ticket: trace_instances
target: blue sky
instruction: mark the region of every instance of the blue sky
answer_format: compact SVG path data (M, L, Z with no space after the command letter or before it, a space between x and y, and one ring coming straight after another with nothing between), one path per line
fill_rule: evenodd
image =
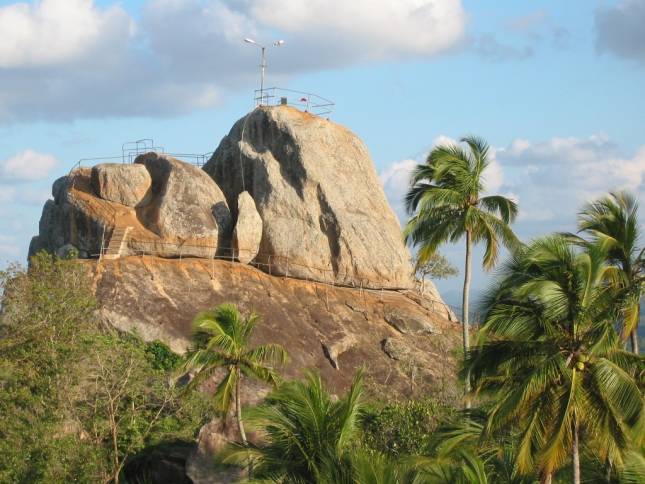
M24 260L30 237L36 233L41 208L54 178L67 172L79 158L119 154L122 142L149 136L168 151L204 153L215 149L234 122L252 107L252 90L257 87L257 51L240 40L249 35L267 41L283 37L287 44L269 52L268 84L320 93L338 104L332 119L353 129L368 145L395 210L402 216L400 203L409 170L437 142L448 142L470 133L485 137L495 149L490 189L518 198L522 215L515 226L520 237L529 238L553 230L572 230L580 203L611 189L630 188L642 199L645 173L645 28L645 0L592 1L356 0L140 0L136 1L46 0L23 3L0 0L0 155L0 261ZM453 301L462 283L459 278L439 283L442 290ZM443 250L455 264L462 266L462 245ZM476 288L484 286L488 277L479 270L473 282Z

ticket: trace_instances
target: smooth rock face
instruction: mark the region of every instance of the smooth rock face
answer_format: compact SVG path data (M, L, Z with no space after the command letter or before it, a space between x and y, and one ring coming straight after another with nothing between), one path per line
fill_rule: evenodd
M402 241L400 226L387 202L376 172L365 145L349 130L331 122L286 106L259 107L235 124L203 169L213 177L225 194L230 206L234 206L239 194L245 190L252 196L263 221L263 234L257 262L267 264L271 254L272 273L350 285L374 287L410 287L412 283L409 255Z
M194 166L158 153L147 153L136 158L135 164L143 164L152 176L152 199L150 204L143 208L142 214L150 228L162 237L193 238L211 238L216 240L220 237L224 236L230 225L230 214L224 195L217 185L201 170Z
M260 248L263 227L262 220L257 210L253 199L246 190L239 195L237 205L237 220L233 234L232 239L235 257L242 263L250 263L256 256Z
M152 182L151 176L145 166L137 164L113 164L100 164L93 167L91 177L92 186L99 197L106 200L122 204L131 207L137 207L143 203L150 189Z

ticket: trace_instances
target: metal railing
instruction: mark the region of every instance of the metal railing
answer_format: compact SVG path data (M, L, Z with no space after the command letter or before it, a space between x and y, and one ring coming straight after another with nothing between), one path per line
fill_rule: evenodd
M289 105L318 116L329 116L333 111L335 106L334 102L316 94L312 93L276 87L272 87L259 90L255 90L255 98L254 96L255 107L260 106Z
M68 174L90 162L93 164L98 163L116 163L129 164L133 163L138 156L150 152L154 152L170 156L198 167L202 168L213 154L213 151L201 154L197 153L167 153L162 146L155 146L153 139L144 139L125 143L122 146L122 152L121 156L107 156L87 158L83 158L77 161L71 168Z

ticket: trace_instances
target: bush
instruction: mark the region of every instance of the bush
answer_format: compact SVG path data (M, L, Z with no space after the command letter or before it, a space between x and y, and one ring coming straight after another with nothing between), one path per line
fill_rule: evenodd
M372 408L362 417L363 443L368 450L382 453L394 457L409 455L428 455L430 448L432 435L440 422L453 412L452 408L440 403L432 399L427 399L393 403L377 408Z

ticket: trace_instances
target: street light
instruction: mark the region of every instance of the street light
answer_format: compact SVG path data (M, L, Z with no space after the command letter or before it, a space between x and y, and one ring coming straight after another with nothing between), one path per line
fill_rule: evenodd
M262 104L264 99L264 85L265 71L267 66L266 61L266 47L257 43L256 41L250 38L245 38L244 42L257 46L261 49L261 75L260 104ZM278 47L284 45L285 41L283 40L278 40L272 43L273 47Z

